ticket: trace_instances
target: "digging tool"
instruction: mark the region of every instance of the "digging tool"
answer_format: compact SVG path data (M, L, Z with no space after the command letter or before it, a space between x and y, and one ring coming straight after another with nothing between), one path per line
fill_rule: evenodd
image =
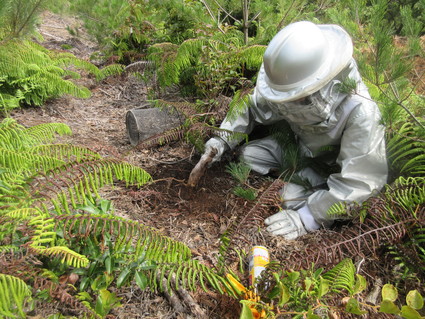
M188 185L192 187L196 186L200 179L204 174L207 168L208 164L210 164L213 159L217 153L218 152L216 148L211 148L211 151L202 155L200 160L192 170L189 177L188 181Z

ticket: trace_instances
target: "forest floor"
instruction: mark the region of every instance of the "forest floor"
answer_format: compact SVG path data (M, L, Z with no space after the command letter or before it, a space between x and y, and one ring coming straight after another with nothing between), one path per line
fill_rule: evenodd
M126 135L125 117L126 112L141 105L147 98L147 85L134 77L125 75L112 77L99 82L83 74L78 83L89 88L93 95L86 100L67 96L52 100L38 108L25 108L14 110L11 116L24 126L31 126L43 123L58 122L67 124L72 130L72 136L60 138L65 142L87 147L98 152L103 156L121 159L145 169L153 178L154 182L139 188L126 188L120 185L102 190L102 196L112 201L115 214L140 222L156 229L161 233L185 244L191 249L194 257L210 267L216 265L219 256L220 236L237 220L248 213L253 204L233 194L232 189L238 184L226 170L226 162L217 163L207 170L196 188L187 185L187 178L200 157L191 145L182 141L151 149L137 149L131 146ZM43 45L47 48L68 51L80 58L87 59L97 50L96 45L90 41L79 21L71 17L63 17L46 12L38 29L44 38ZM110 318L194 318L193 314L177 313L163 294L140 290L137 286L116 290L123 306L112 310ZM240 248L246 250L255 245L264 245L269 249L272 259L281 260L294 250L302 252L309 243L319 243L323 230L307 235L296 241L288 241L281 238L271 237L264 231L264 224L261 218L254 221L258 230L255 236L246 236L245 240L235 243ZM209 318L238 318L240 310L239 301L212 292L208 293L199 290L191 294ZM375 259L359 259L359 271L372 283L379 277L390 275L378 271L380 262ZM78 315L64 303L55 302L51 304L38 305L34 317L41 318L50 313L60 312L70 315ZM251 174L249 184L261 193L271 185L273 178ZM237 268L237 258L229 258L230 267ZM67 32L69 28L78 30L77 37ZM277 208L272 206L266 213L273 214ZM245 270L242 279L246 284L247 274ZM386 283L388 278L380 278Z

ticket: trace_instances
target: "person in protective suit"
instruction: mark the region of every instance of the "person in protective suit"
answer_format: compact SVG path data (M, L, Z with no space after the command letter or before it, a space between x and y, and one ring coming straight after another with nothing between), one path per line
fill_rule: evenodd
M288 239L294 239L311 231L332 225L336 217L332 217L326 212L336 202L360 203L381 189L387 181L388 171L384 135L384 126L380 124L381 116L378 107L371 99L358 71L356 63L352 56L353 50L352 40L345 30L336 25L319 25L305 21L290 24L277 33L266 48L254 91L249 97L244 109L235 120L230 120L228 115L221 124L220 128L234 132L250 134L257 125L268 125L285 120L295 134L299 148L303 156L319 160L325 158L326 149L337 146L339 153L332 159L341 169L325 178L309 167L296 173L301 177L308 180L313 188L308 190L301 186L288 182L282 191L283 209L265 220L268 231L274 235L281 235ZM248 142L240 148L242 160L258 173L266 174L281 167L282 155L282 147L271 136ZM237 146L242 141L222 135L211 138L206 142L204 154L209 153L214 148L217 152L212 162L218 161L224 152ZM357 85L354 93L344 93L340 86L348 79ZM325 184L325 189L314 187Z

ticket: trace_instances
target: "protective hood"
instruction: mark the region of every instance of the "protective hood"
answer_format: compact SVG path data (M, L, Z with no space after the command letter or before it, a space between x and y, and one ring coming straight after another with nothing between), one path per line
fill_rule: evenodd
M268 77L263 63L259 72L256 85L261 95L267 100L273 102L290 102L312 94L323 88L326 84L345 68L352 58L353 49L352 40L346 31L337 25L316 25L322 32L327 44L326 53L321 66L314 74L296 83L288 85L275 85Z
M274 102L264 99L270 108L290 123L305 128L313 125L317 131L317 126L322 126L327 129L329 129L336 124L337 118L333 115L336 109L349 94L340 91L343 81L349 78L357 83L361 82L360 73L359 75L355 61L352 59L349 65L332 79L323 87L318 91L306 97L304 101L294 101Z

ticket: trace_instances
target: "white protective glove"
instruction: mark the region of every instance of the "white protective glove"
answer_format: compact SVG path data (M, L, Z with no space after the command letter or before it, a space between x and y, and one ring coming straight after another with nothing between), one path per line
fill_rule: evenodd
M314 219L310 211L307 206L303 206L299 211L289 210L282 210L275 214L265 219L265 224L269 227L265 228L273 235L280 235L289 240L298 238L303 235L307 234L307 230L310 231L316 230L320 228L320 226Z
M211 166L211 164L220 160L223 154L228 148L227 143L223 140L221 138L215 137L210 139L205 143L204 155L205 154L209 153L214 147L217 151L217 153L215 156L212 160L210 164Z

